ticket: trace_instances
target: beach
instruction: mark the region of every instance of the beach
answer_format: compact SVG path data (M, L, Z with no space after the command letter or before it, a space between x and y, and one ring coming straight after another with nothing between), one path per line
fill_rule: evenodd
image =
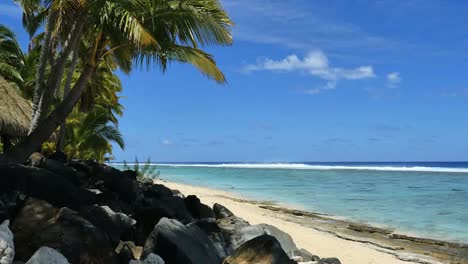
M346 264L386 264L431 263L467 263L466 258L457 256L450 256L442 249L448 247L461 254L466 254L467 248L463 245L454 244L426 239L419 240L412 237L392 236L397 239L388 240L388 236L391 231L358 224L353 224L347 221L330 218L326 216L282 207L268 202L245 200L236 193L161 180L156 181L185 195L196 195L204 203L210 206L216 203L222 204L231 210L236 215L243 218L252 224L266 223L274 226L291 235L298 247L303 248L321 257L336 257Z

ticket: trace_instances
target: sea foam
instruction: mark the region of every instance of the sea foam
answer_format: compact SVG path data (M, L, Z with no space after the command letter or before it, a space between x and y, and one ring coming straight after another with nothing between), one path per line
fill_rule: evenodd
M468 173L468 168L456 168L434 167L415 166L411 167L395 166L351 166L329 165L313 165L297 163L241 163L209 164L184 164L162 163L152 164L157 166L180 167L194 167L217 168L235 168L258 169L283 169L306 170L356 170L379 171L387 171L410 172L433 172L456 173Z

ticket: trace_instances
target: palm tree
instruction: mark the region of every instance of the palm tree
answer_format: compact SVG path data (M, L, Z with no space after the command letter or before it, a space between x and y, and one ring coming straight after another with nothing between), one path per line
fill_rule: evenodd
M123 149L124 143L120 136L118 129L118 117L122 116L123 112L123 107L119 101L120 97L116 94L122 91L122 85L119 78L114 72L117 66L109 62L101 64L92 80L88 85L83 94L78 105L67 119L71 124L68 133L64 126L61 126L60 135L56 145L56 151L63 151L71 158L92 159L100 161L104 161L104 155L112 153L111 144L104 142L113 141ZM74 74L76 79L78 74ZM79 64L78 68L82 67Z
M122 136L115 124L109 122L105 109L101 107L96 107L92 113L86 114L81 113L78 111L74 111L69 118L68 125L67 134L64 146L64 151L69 158L91 159L103 162L106 154L112 154L112 147L110 142L113 142L123 149L125 146Z
M72 18L73 22L68 21L67 25L71 25L61 48L58 58L51 71L53 75L49 77L43 92L46 99L59 84L62 77L55 77L64 71L65 65L61 59L70 55L71 51L76 52L76 42L80 39L84 39L87 53L82 55L86 63L79 77L70 92L60 104L42 121L38 125L26 139L11 152L0 157L5 162L19 162L23 161L46 140L62 121L68 116L80 99L90 80L95 74L100 64L108 57L114 60L121 70L128 73L134 64L160 67L164 72L171 61L192 64L207 76L221 83L225 83L225 77L217 66L212 56L199 48L209 45L228 45L232 43L230 28L232 23L218 0L148 0L78 1L73 6L75 14L61 19ZM40 115L44 113L40 106L36 112L35 119L38 111ZM86 32L81 31L86 26Z
M19 89L22 87L24 81L21 75L21 72L25 65L24 61L25 59L24 55L17 41L14 33L4 25L0 24L0 74L4 79L13 84Z

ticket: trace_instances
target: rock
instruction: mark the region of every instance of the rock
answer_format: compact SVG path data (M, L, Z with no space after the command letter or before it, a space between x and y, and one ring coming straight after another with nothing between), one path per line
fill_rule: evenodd
M31 154L27 161L26 160L26 164L30 166L36 167L43 161L41 160L45 158L44 157L41 153L37 152L34 152L36 153Z
M12 230L15 235L16 249L16 255L18 260L26 261L36 250L43 246L47 246L55 249L62 253L71 263L98 263L109 264L114 263L116 257L112 246L108 237L104 232L82 217L76 212L65 207L60 209L57 209L47 202L30 198L26 201L24 206L13 223Z
M0 166L0 175L2 175L0 186L0 193L15 191L23 193L27 196L33 197L44 200L58 207L68 207L73 209L77 209L85 205L90 205L95 203L96 196L91 192L81 189L73 184L64 177L43 169L18 165L7 165L5 166Z
M145 197L160 198L165 197L169 197L174 196L172 190L163 185L159 184L153 184L152 182L148 184L146 184L145 192L144 193Z
M173 195L170 192L170 196L163 195L156 197L153 196L145 197L140 201L138 201L135 207L135 211L133 218L137 221L135 235L134 239L126 238L130 240L134 240L139 245L144 244L149 233L151 233L155 226L163 217L175 219L185 224L189 223L194 219L188 211L185 205L184 199ZM152 195L155 195L154 191Z
M127 242L120 241L120 242L115 251L120 255L118 256L122 255L122 251L127 251L128 253L128 249L131 253L131 258L132 260L139 259L141 255L143 248L140 246L136 246L134 242L132 241L125 241ZM127 263L128 263L128 261L124 262Z
M311 256L304 254L298 249L290 235L273 226L265 224L255 225L251 225L246 221L234 215L230 210L223 206L215 203L214 208L214 212L216 216L218 224L224 236L226 242L225 247L228 254L231 253L246 242L254 238L265 234L273 236L278 240L282 247L289 257L299 256L307 258Z
M50 159L51 159L64 163L67 161L67 155L64 153L60 151L57 151L47 157Z
M197 196L193 195L189 195L184 199L186 207L193 217L197 219L209 218L213 218L215 217L213 211L210 207L206 205L201 203L200 199Z
M137 186L137 182L124 172L116 169L109 166L101 165L100 169L98 173L98 177L103 180L105 187L114 192L118 195L120 199L126 202L131 203L136 200Z
M266 224L257 225L262 228L266 234L273 236L279 241L284 251L291 257L295 255L294 253L298 253L300 252L299 256L304 257L301 251L298 252L298 249L292 238L289 234L282 231L274 226Z
M303 263L304 262L303 258L300 256L294 256L290 258L292 259L290 260L295 260L293 261L300 263L298 262Z
M284 232L273 226L265 224L261 224L257 225L254 225L243 227L239 229L234 229L230 236L231 244L234 250L245 242L262 235L269 235L275 237L278 241L285 252L291 257L293 256L293 252L298 250L290 235Z
M45 158L39 163L37 167L42 168L61 176L62 177L66 179L70 182L77 186L79 186L81 182L80 183L80 178L77 173L73 168L66 166L64 162L49 158Z
M152 253L158 254L160 256L168 263L175 264L194 264L198 263L209 264L219 264L222 260L215 254L216 250L207 236L196 226L186 226L174 219L162 218L149 236L145 244L142 256L145 257Z
M120 249L116 249L116 252L118 257L119 263L124 264L128 263L132 260L136 260L136 258L135 258L131 248L127 244L123 244Z
M230 256L222 263L227 264L243 264L247 263L266 264L296 264L296 262L290 259L288 255L285 253L277 239L272 236L266 235L261 235L245 243L240 247Z
M40 247L34 254L26 263L27 264L69 264L68 260L61 254L55 250L51 248L47 247Z
M98 206L94 205L85 207L80 210L80 214L94 225L102 230L108 234L114 247L118 245L121 238L122 234L126 232L130 229L136 224L136 220L132 219L126 215L122 213L117 213L107 206Z
M25 194L19 191L13 190L9 190L11 191L2 192L0 195L0 223L8 219L14 219L21 208L26 198Z
M227 247L227 243L220 229L215 220L210 218L203 219L197 220L189 224L188 226L194 225L201 229L208 237L211 241L216 250L217 255L221 259L225 259L231 252L226 251Z
M130 264L165 264L164 260L159 256L153 253L150 253L143 261L137 260L133 260L128 263Z
M292 252L292 257L295 256L299 256L301 257L303 262L309 262L314 261L318 262L320 259L318 256L314 255L308 251L304 249L298 249L293 251Z
M81 172L85 174L88 177L95 180L97 179L97 175L100 170L101 165L98 163L93 161L87 160L70 160L72 161L68 161L67 165L70 167L74 168L77 172Z
M177 196L181 198L185 198L185 196L178 190L172 190L173 194L173 195Z
M14 237L13 234L9 228L9 220L5 220L0 226L0 264L11 264L13 261L15 254L15 250L13 241Z
M324 259L319 259L321 260L317 263L320 264L341 264L341 262L336 258L322 258Z
M133 170L126 170L122 172L125 173L129 179L137 181L135 180L137 180L137 176L138 176L137 172Z
M213 209L215 216L216 219L225 218L230 217L235 215L230 211L230 210L223 206L217 203L216 203L213 205Z
M53 218L58 213L58 209L45 201L29 198L25 203L12 225L12 230L15 235L15 242L17 243L16 254L16 259L26 261L38 249L43 245L35 242L34 244L35 237L41 234L40 227L47 225L47 221Z

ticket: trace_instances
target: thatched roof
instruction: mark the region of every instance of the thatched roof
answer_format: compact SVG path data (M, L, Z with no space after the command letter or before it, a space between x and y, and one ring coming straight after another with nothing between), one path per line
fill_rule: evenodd
M0 78L0 135L8 135L14 137L21 137L27 135L31 119L32 108L30 102L25 99L21 97L17 90L1 77Z

